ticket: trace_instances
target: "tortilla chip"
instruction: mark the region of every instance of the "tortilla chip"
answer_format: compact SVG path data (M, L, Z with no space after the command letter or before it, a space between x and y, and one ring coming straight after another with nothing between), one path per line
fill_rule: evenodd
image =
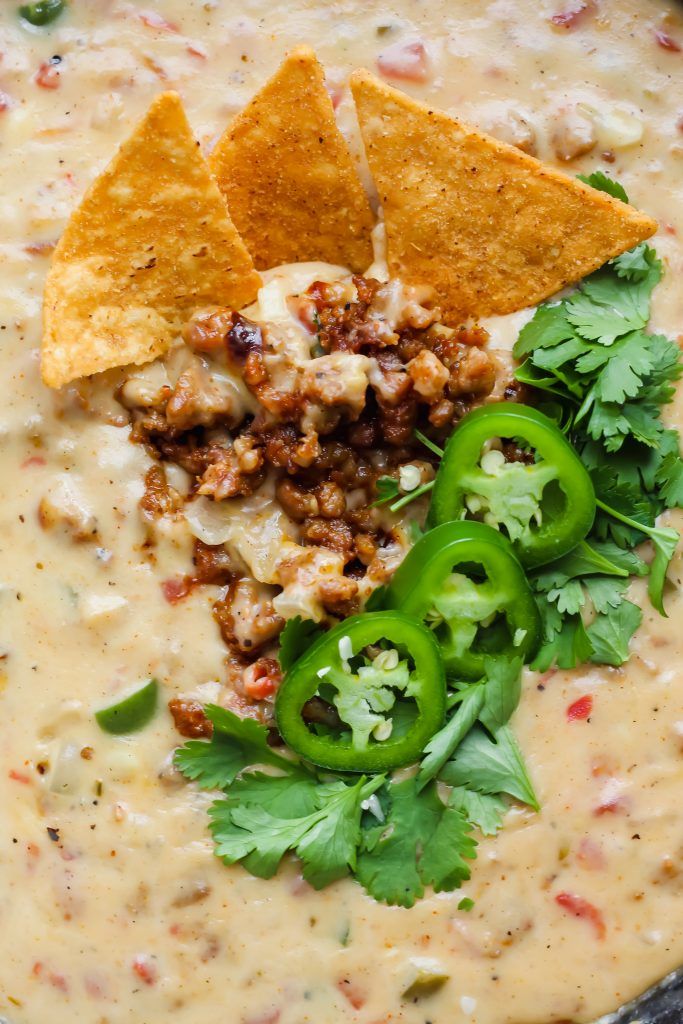
M210 166L226 199L234 221L259 270L285 263L318 260L347 266L356 271L365 270L373 257L370 233L375 222L367 196L335 120L333 106L325 88L323 70L311 49L301 46L288 55L278 70L225 131L210 158Z
M542 301L653 234L658 226L649 216L546 165L515 148L486 135L391 88L364 71L354 72L351 82L368 159L384 210L390 272L410 283L429 283L435 287L446 323L457 324L466 318L509 313Z
M58 387L74 379L117 366L146 363L166 351L190 311L203 304L222 304L236 309L253 300L261 283L250 257L230 219L227 208L192 135L179 97L174 92L157 96L147 114L103 173L96 179L68 223L53 256L45 288L42 376L48 386Z

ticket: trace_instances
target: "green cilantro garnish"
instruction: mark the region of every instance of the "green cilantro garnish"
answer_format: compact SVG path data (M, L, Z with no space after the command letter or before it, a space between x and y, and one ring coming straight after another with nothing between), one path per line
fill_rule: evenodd
M476 842L469 834L472 828L461 809L443 804L434 784L419 793L413 778L389 785L387 792L389 803L385 821L365 833L356 868L356 876L374 899L410 908L424 893L424 885L431 885L436 892L455 890L471 876L468 861L476 856Z
M397 479L387 476L382 476L377 479L376 483L377 499L372 503L372 507L377 507L389 503L389 511L396 512L417 498L429 492L434 486L434 481L429 481L406 493L402 493Z
M375 899L410 907L429 884L437 891L451 891L469 877L468 861L475 857L476 841L470 834L474 822L489 835L496 827L505 806L499 800L483 802L471 794L458 793L449 804L443 802L433 782L419 793L414 779L391 783L384 775L332 778L279 754L268 745L268 729L253 720L241 719L225 709L209 706L206 711L215 727L211 741L189 741L175 753L175 764L185 776L204 787L223 791L209 810L216 855L227 864L241 863L250 873L266 879L274 875L287 852L295 853L302 863L304 877L317 889L351 873Z
M576 175L580 180L596 189L603 191L624 202L629 203L627 193L621 184L611 179L601 171L599 170L587 175Z
M539 804L525 767L521 753L511 730L507 725L497 728L492 736L480 726L475 727L465 738L457 751L456 757L447 763L440 773L441 780L449 785L468 788L478 793L492 796L505 793L538 810Z
M311 645L317 637L321 634L322 630L320 626L311 620L303 620L299 615L287 621L279 637L279 647L278 658L282 669L285 673Z
M678 344L662 335L647 333L652 290L661 278L662 266L654 250L644 243L614 259L583 282L578 291L563 300L542 305L521 332L513 353L523 361L515 376L548 395L548 412L563 428L591 474L598 501L598 516L587 542L558 562L544 566L532 576L545 629L545 640L532 666L542 671L554 662L566 669L588 660L617 666L627 660L629 640L641 620L640 610L625 598L630 575L648 575L648 592L653 606L664 615L664 590L667 568L679 541L678 531L655 523L664 510L683 505L683 469L677 432L664 426L661 409L673 399L675 383L683 371ZM599 173L586 181L627 202L625 191ZM654 551L648 565L633 550L648 539Z

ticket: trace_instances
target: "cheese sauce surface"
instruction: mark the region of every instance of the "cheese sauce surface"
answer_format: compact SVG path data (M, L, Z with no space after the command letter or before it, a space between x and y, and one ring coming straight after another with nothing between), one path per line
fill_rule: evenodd
M539 814L513 807L498 838L481 841L471 881L455 894L428 895L409 911L377 904L350 880L314 893L290 862L268 883L217 862L206 826L207 797L174 776L168 758L178 740L164 703L179 692L207 701L219 693L225 650L210 612L214 587L199 588L175 606L164 599L161 583L189 570L192 540L186 527L169 530L150 556L138 508L149 458L117 418L88 413L73 390L52 394L39 381L41 289L51 249L75 204L158 91L178 89L196 133L206 149L294 44L309 42L325 65L342 128L358 151L346 78L356 65L380 71L392 83L577 174L600 167L623 183L632 201L661 221L655 244L665 263L665 279L655 292L652 328L678 338L683 326L683 103L683 21L675 6L649 0L458 0L335 0L208 0L150 0L146 7L120 0L72 0L68 10L49 30L26 27L9 1L0 9L0 328L4 389L0 423L0 1017L11 1024L220 1024L399 1024L543 1024L590 1021L622 1004L683 963L683 691L681 601L673 586L667 594L668 620L653 612L639 584L631 589L646 611L624 669L590 667L525 676L523 699L513 723L543 807ZM163 709L143 733L118 739L100 732L92 712L151 675L162 683ZM559 892L571 892L601 910L606 936L556 902ZM424 967L449 976L438 993L414 1002L401 996ZM510 347L520 320L491 321L492 346ZM594 700L589 720L568 721L567 706L586 694ZM472 911L457 910L463 895L475 901ZM680 555L672 562L671 580L680 577Z

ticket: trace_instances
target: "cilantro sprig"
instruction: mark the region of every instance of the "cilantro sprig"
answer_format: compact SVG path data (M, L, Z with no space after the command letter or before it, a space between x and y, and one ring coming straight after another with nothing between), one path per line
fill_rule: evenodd
M647 333L652 291L661 278L662 265L655 251L644 243L614 259L584 281L576 292L559 301L542 304L520 334L513 353L522 363L516 372L517 379L548 395L546 409L566 433L591 474L598 501L598 516L585 544L559 562L544 567L532 577L545 627L545 640L532 667L543 670L554 662L566 669L587 660L618 666L628 659L628 642L642 619L642 611L625 598L629 575L647 575L650 602L663 615L666 572L678 542L678 531L657 525L657 518L665 510L683 505L683 465L678 432L665 426L661 411L672 400L683 369L678 344L662 335ZM600 172L584 180L626 202L627 196L621 187ZM646 563L633 550L649 539L654 556Z
M377 900L410 908L429 884L436 892L456 890L470 875L469 862L476 857L475 827L488 836L499 830L507 807L501 793L539 807L519 751L507 723L519 700L521 661L506 664L491 657L486 664L487 676L477 683L459 686L451 696L452 718L427 747L419 775L395 780L382 774L371 776L331 775L269 746L267 727L212 704L205 711L215 727L211 741L191 740L175 752L177 769L202 788L221 792L208 811L216 855L227 865L239 864L262 879L273 877L286 855L298 856L305 879L318 890L350 874ZM301 633L299 623L289 636ZM436 784L437 777L452 790Z

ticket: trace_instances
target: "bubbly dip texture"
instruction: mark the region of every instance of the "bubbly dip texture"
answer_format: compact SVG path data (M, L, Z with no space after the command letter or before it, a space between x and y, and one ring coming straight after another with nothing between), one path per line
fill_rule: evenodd
M40 380L41 302L49 257L76 203L159 92L177 90L205 153L291 49L304 41L318 53L342 131L370 187L348 85L350 71L364 66L386 82L574 175L601 169L623 184L632 203L659 220L656 248L666 273L654 293L650 329L680 340L683 321L683 125L683 15L660 0L448 0L369 2L306 0L158 0L145 7L119 0L75 0L46 29L27 26L9 1L0 10L0 200L0 326L5 401L0 409L0 918L0 1021L9 1024L203 1024L586 1024L624 1004L683 963L683 815L683 688L679 554L671 561L664 619L649 605L642 580L632 584L629 597L644 609L626 666L524 671L522 700L512 723L542 810L512 805L498 836L480 839L471 879L456 893L427 894L410 909L385 906L346 878L316 893L292 858L268 882L219 863L205 823L212 796L186 784L171 762L179 737L165 705L176 696L226 704L226 648L211 611L220 586L197 586L179 600L173 584L191 571L194 538L181 515L156 526L153 546L139 506L153 462L145 446L131 443L129 417L111 389L49 391ZM158 680L159 710L142 732L119 736L101 730L94 714L151 678ZM227 527L246 546L267 541L268 499L245 497L241 519ZM491 354L502 366L528 314L486 319ZM226 393L243 414L254 400L240 382L225 378ZM320 264L286 274L333 281L345 271ZM668 424L681 426L681 399L665 409ZM153 385L155 367L141 371L137 388ZM681 528L680 512L666 512L663 524Z

